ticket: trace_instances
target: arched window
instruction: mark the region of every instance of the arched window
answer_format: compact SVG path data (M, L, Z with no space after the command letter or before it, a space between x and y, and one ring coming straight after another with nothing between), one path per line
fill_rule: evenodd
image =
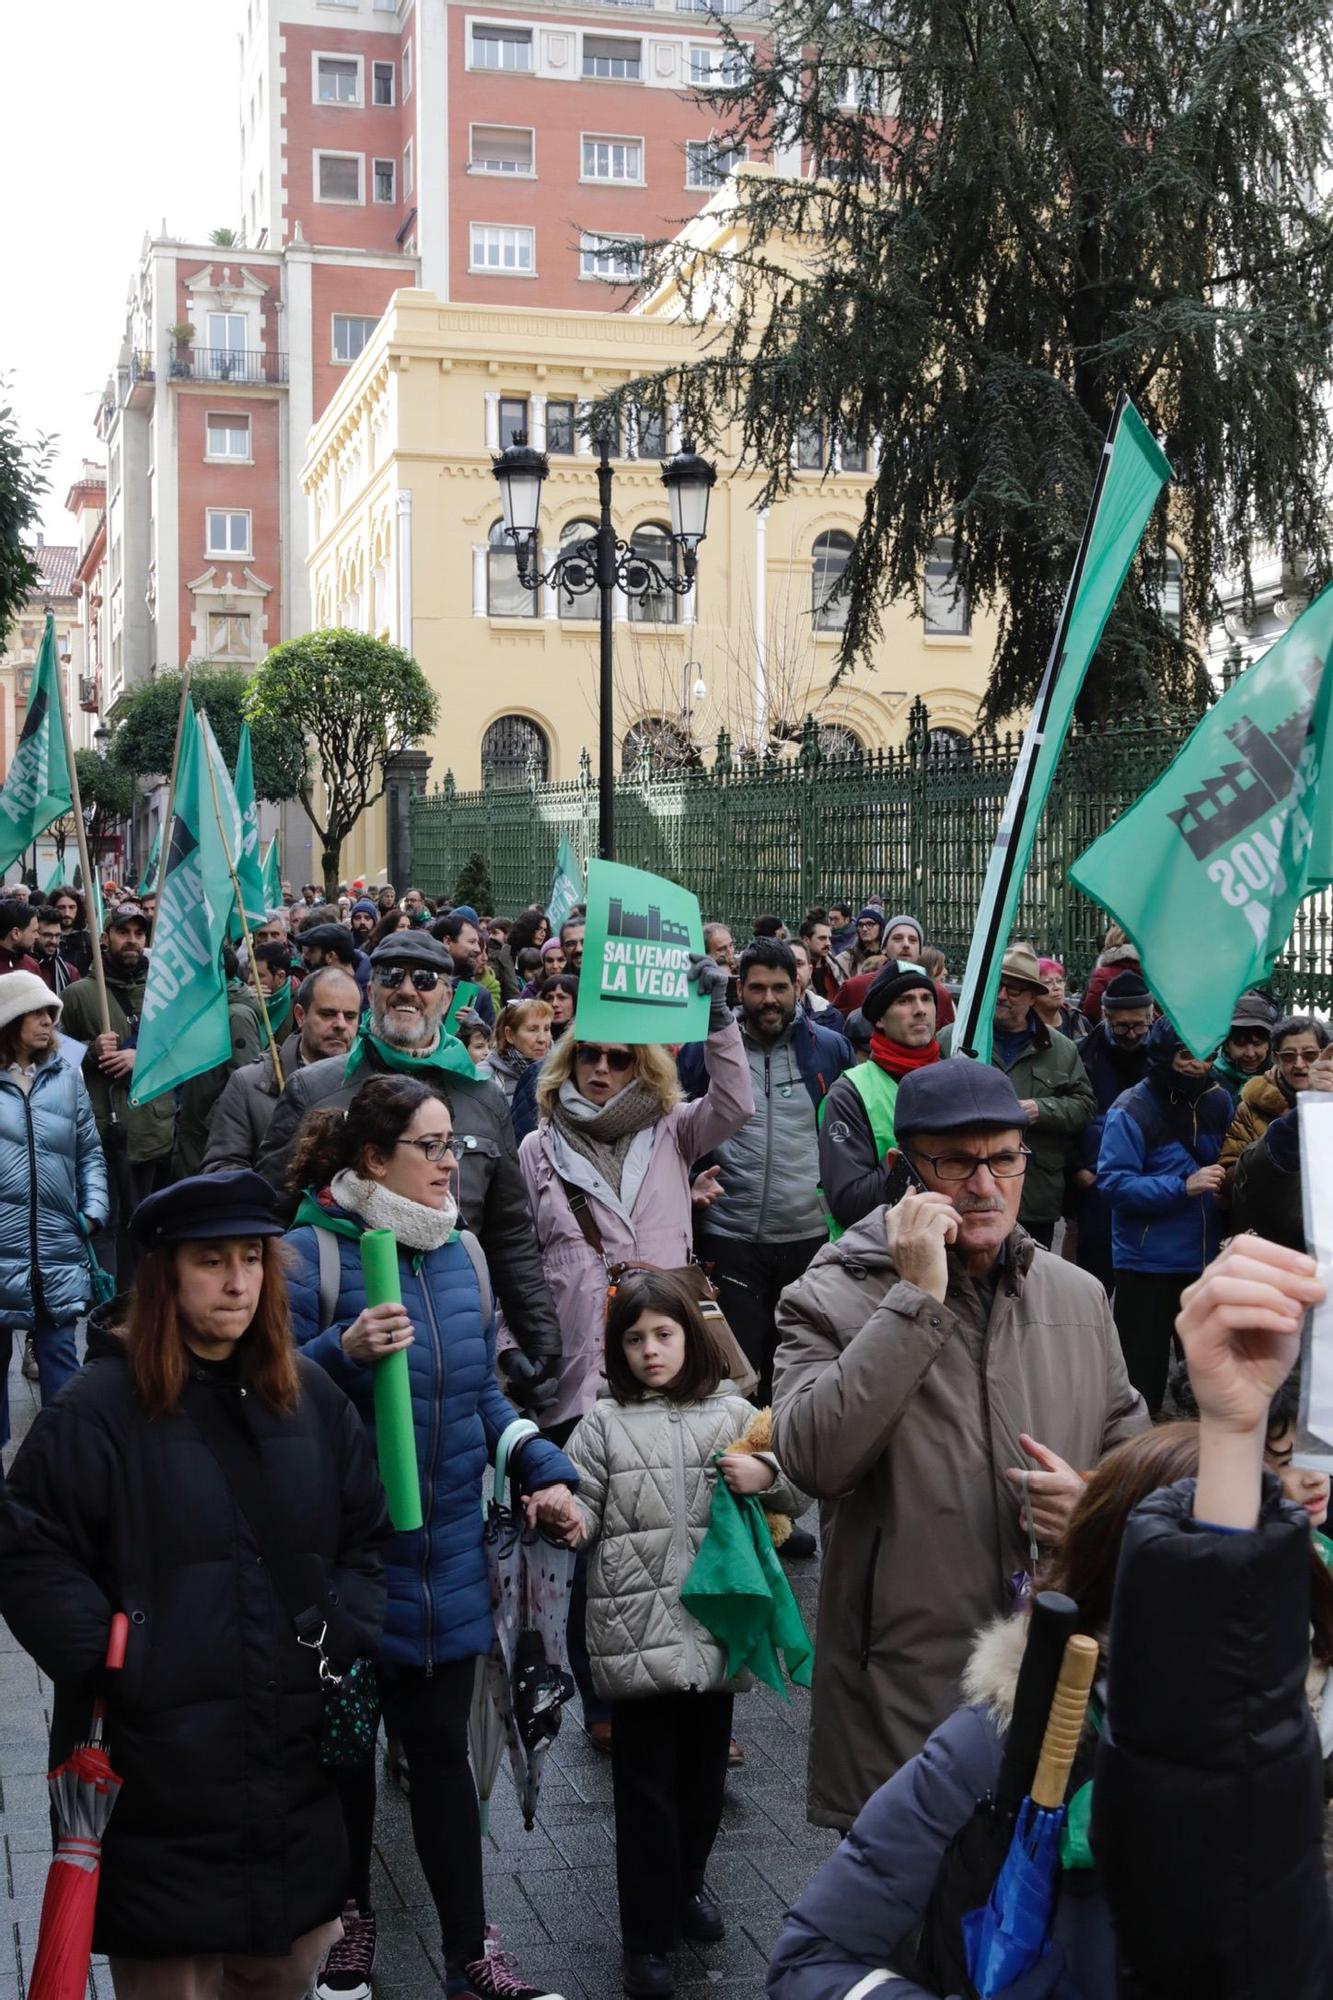
M812 553L812 604L815 630L842 631L846 625L847 603L843 588L844 576L853 546L852 537L840 531L829 531L816 538Z
M950 537L935 540L925 567L923 602L925 632L932 635L967 636L970 632L970 608L961 543Z
M481 758L484 774L489 766L491 784L498 788L512 788L526 783L530 764L537 782L545 782L549 772L549 744L544 731L529 718L514 713L500 717L487 728L482 739Z
M558 592L558 615L563 620L596 620L599 614L599 597L595 588L578 593L561 587ZM580 519L569 522L561 531L560 540L562 553L574 544L588 540L596 535L597 530L595 522ZM594 566L591 555L588 560L588 576L592 577Z
M621 748L621 767L624 774L631 774L639 768L645 749L650 749L652 771L662 773L698 765L701 759L698 749L680 724L667 718L648 717L632 725L623 738Z
M952 727L940 726L930 728L927 738L927 750L937 756L961 759L970 757L972 749L971 739L963 732Z
M825 724L818 727L818 742L821 753L826 758L847 757L863 754L864 746L854 731L845 725Z
M526 589L519 580L514 543L506 536L502 518L492 524L488 537L487 572L487 608L490 616L499 617L535 618L537 614L537 599L535 590Z
M668 578L677 575L675 547L668 527L652 522L633 531L630 543L632 554L643 556ZM651 588L645 596L627 595L629 618L636 622L665 623L675 622L677 598L671 589L665 588Z
M1163 578L1158 595L1158 610L1163 622L1174 638L1180 638L1182 630L1183 569L1182 559L1175 549L1168 547L1165 554Z

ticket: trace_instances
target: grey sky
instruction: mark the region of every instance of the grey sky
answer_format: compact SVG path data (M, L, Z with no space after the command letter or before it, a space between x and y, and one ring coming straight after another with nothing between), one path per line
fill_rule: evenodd
M0 366L24 434L58 433L60 450L42 520L48 541L72 540L73 527L62 501L82 457L98 455L91 421L122 332L128 282L145 235L161 230L197 240L213 227L239 221L238 0L183 6L176 0L50 0L5 9L3 87L0 91L0 161L7 198L2 235L9 277L0 306Z

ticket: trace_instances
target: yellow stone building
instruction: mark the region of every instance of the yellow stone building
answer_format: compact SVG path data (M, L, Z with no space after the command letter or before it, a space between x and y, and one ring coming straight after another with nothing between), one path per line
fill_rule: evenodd
M310 575L313 626L364 629L408 648L441 696L440 729L428 743L432 783L451 770L460 789L522 780L529 764L554 781L577 777L582 747L596 751L597 599L521 589L511 548L503 542L492 457L520 428L551 460L543 498L543 568L566 541L589 533L598 501L592 448L579 436L580 409L623 383L691 358L703 337L666 294L635 314L451 305L421 291L400 291L312 434L303 479L312 512ZM811 711L834 746L897 744L916 696L925 700L933 728L966 734L974 728L995 638L991 619L970 614L949 580L949 545L940 543L926 584L925 618L891 605L874 661L830 690L842 618L836 590L874 468L813 433L802 440L792 490L766 511L756 509L760 478L731 472L722 453L694 590L616 606L616 741L627 766L651 736L655 758L711 750L722 727L737 751L788 739ZM679 446L678 425L670 411L628 422L614 459L614 516L620 537L670 566L660 459ZM382 807L365 818L343 855L346 876L383 874L387 848Z

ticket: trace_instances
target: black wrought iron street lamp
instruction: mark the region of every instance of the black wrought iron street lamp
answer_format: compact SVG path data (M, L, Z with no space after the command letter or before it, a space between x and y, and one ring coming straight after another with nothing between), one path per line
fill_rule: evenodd
M611 514L613 472L607 440L599 439L597 473L600 506L596 533L561 550L548 571L541 571L539 556L539 529L542 487L549 468L547 456L529 445L523 432L515 432L512 444L492 462L500 489L504 529L514 548L519 579L527 591L549 583L575 597L599 592L600 632L599 689L599 855L614 859L614 749L613 622L615 589L638 601L668 591L683 596L695 582L698 546L706 536L709 501L717 471L684 439L680 450L662 464L662 479L668 495L672 544L680 559L680 573L666 573L657 563L616 536Z

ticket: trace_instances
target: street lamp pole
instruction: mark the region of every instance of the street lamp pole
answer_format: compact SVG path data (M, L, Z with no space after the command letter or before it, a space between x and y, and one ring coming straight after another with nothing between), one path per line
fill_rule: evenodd
M561 550L548 571L542 572L538 559L541 491L550 465L545 454L530 448L522 432L515 432L512 443L492 463L500 490L505 532L513 545L519 580L527 591L548 583L573 596L599 592L599 789L598 852L603 859L614 859L615 822L614 607L617 588L635 600L689 593L696 575L698 545L705 539L710 491L716 479L715 468L695 452L689 439L662 467L662 480L669 498L672 548L680 558L683 574L667 573L654 560L616 537L612 513L613 470L606 436L598 438L598 521L595 535Z

